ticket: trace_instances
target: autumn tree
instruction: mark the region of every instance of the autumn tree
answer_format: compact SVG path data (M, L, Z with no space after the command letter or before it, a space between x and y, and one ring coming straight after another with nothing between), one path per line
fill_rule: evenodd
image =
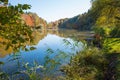
M1 4L0 9L0 38L4 39L0 41L2 45L3 44L6 45L6 49L10 48L8 47L12 47L16 50L19 50L17 49L21 46L24 46L25 48L25 43L28 42L32 41L32 31L26 24L22 24L21 14L25 13L24 12L23 10L31 9L30 8L31 6L27 4L19 4L14 6L12 5L8 5L8 0L0 0L0 6Z

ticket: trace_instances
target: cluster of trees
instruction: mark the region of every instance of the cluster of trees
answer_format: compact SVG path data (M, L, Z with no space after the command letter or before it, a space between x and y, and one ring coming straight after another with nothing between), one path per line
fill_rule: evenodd
M25 14L28 15L33 19L34 28L35 27L46 27L47 26L47 22L43 19L39 17L36 13L29 12Z
M15 48L13 49L17 51L17 49L21 46L25 47L25 43L28 42L32 41L32 32L31 28L26 25L27 24L22 24L21 14L25 13L22 11L25 10L30 9L31 6L27 4L22 4L24 5L20 4L16 5L15 6L11 5L8 4L8 0L0 0L0 35L1 41L0 39L0 44L6 45L6 50L10 48L10 47Z
M66 74L66 80L119 80L120 78L120 53L120 47L119 49L120 43L120 0L91 0L92 6L88 13L83 14L81 20L78 20L74 18L68 20L68 21L73 20L73 24L76 24L74 23L76 20L81 22L79 22L80 26L82 23L83 25L78 27L78 29L87 30L91 29L95 30L95 33L101 36L102 36L101 42L102 47L100 49L92 46L87 47L82 51L76 54L75 56L71 57L70 63L62 67L61 70L62 71ZM70 25L69 25L71 27L75 27ZM89 20L92 21L89 23ZM66 22L65 25L67 24ZM77 16L76 18L78 18ZM90 28L87 28L88 27Z
M110 1L106 0L93 0L92 3L92 9L91 10L95 12L96 12L96 13L98 16L95 23L94 27L98 29L98 31L101 27L105 32L106 36L113 37L120 37L119 32L120 24L119 26L120 22L119 20L120 14L120 1L118 0L108 0ZM118 30L116 30L117 27Z
M99 29L102 30L102 29L105 30L105 35L111 37L120 37L119 35L120 29L119 30L120 26L120 1L118 0L92 0L91 2L92 6L88 11L88 12L74 17L63 21L64 22L59 23L58 26L60 28L61 28L77 29L77 30L79 29L80 31L87 30L93 30L93 29L98 31Z
M8 0L0 0L0 45L4 46L6 51L7 51L7 50L12 48L12 51L18 51L21 46L24 50L27 43L28 44L29 44L34 41L33 39L34 35L33 30L37 29L46 28L47 24L47 22L43 19L39 17L36 13L29 12L25 12L25 10L32 8L31 7L30 5L26 4L10 5L12 4L8 3Z
M120 55L115 53L119 53L119 51L117 52L115 52L116 48L119 49L120 41L119 39L106 39L104 40L103 41L103 50L101 50L97 48L87 48L83 51L72 57L70 62L69 64L62 67L61 71L63 71L66 75L66 80L75 80L73 79L80 80L104 80L102 79L109 80L115 80L120 79L120 64L119 57ZM92 7L91 8L88 12L81 15L79 15L69 19L61 19L61 20L51 24L52 25L56 26L56 25L60 28L78 29L81 30L90 30L94 29L95 30L97 34L101 35L103 37L115 37L119 38L120 36L120 0L92 0L91 3L92 3ZM6 45L6 50L10 48L10 47L14 48L14 51L19 50L19 49L21 45L24 49L26 45L26 43L31 42L33 37L32 34L32 28L27 26L25 22L24 24L21 16L21 14L25 13L22 11L24 10L30 9L31 6L26 4L19 4L15 6L11 5L8 4L8 0L0 0L0 45L2 44ZM36 14L28 13L26 14L30 16L34 19L34 25L38 27L35 28L38 28L46 25L46 22L44 20L40 20L38 16ZM117 43L117 46L111 47L111 45L116 45ZM40 25L40 22L44 24ZM111 50L111 53L109 53L109 50Z

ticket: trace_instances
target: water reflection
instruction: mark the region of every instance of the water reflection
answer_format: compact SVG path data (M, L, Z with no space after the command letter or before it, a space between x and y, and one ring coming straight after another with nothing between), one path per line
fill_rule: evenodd
M12 47L7 50L5 50L5 45L0 43L0 62L2 62L5 64L1 65L0 72L1 70L3 71L11 75L12 75L17 72L23 72L27 70L34 71L32 70L37 70L36 72L40 74L41 76L54 74L59 74L58 71L60 67L61 66L69 62L69 61L71 57L72 56L78 52L83 49L83 42L82 44L81 40L91 36L93 35L88 33L90 32L80 32L73 30L37 30L33 32L34 38L34 43L27 44L26 48L24 50L21 48L20 47L20 51L15 54L13 54L13 50ZM31 46L37 48L34 50L30 50ZM41 73L44 72L43 74Z
M89 32L81 32L74 30L63 30L65 29L61 30L55 30L57 29L53 30L50 29L46 30L35 30L33 33L34 38L33 36L34 40L34 42L32 43L28 43L23 45L33 45L34 43L34 45L38 44L39 41L43 39L43 38L47 36L47 34L54 34L58 36L66 38L72 38L72 39L76 38L74 39L80 41L86 38L87 37L88 38L92 36L93 36L93 34ZM0 56L1 58L6 56L7 55L8 55L14 51L13 48L14 47L10 47L7 51L6 48L6 44L3 44L3 41L6 41L4 40L0 37Z
M4 62L4 66L3 64L1 68L3 70L1 71L7 72L7 73L12 75L14 73L18 71L22 71L26 70L26 69L25 65L29 66L31 70L36 64L40 66L42 66L45 70L47 74L49 71L49 74L54 73L51 71L55 71L54 72L59 69L60 66L65 64L69 62L70 57L78 52L83 48L83 44L80 42L74 40L69 37L71 34L64 35L67 34L63 31L57 31L53 30L53 31L49 30L45 31L36 31L32 34L35 34L34 39L34 46L33 44L26 46L27 51L20 49L20 52L19 52L15 54L8 54L6 50L5 54L2 53L2 47L0 51L1 52L0 57L0 62ZM31 50L28 49L32 46L37 48L36 49L31 51ZM41 73L41 70L37 71Z

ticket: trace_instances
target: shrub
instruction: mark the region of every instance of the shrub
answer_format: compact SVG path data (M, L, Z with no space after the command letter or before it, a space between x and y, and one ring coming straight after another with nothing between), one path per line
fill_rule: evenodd
M66 79L71 80L103 80L104 76L104 72L106 68L106 65L108 62L103 52L101 51L97 48L86 48L86 49L82 51L76 55L72 57L71 56L71 60L69 64L62 67L61 70L63 72L66 74Z

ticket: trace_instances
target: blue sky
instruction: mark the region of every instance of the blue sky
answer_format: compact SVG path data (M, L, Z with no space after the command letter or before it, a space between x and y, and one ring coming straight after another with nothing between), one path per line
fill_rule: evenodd
M27 11L29 11L37 13L38 15L39 16L46 20L48 22L57 20L63 18L70 18L75 16L79 14L81 14L88 11L89 8L91 7L90 0L9 0L10 3L14 5L19 4L17 3L24 4L30 4L32 6L30 10Z

